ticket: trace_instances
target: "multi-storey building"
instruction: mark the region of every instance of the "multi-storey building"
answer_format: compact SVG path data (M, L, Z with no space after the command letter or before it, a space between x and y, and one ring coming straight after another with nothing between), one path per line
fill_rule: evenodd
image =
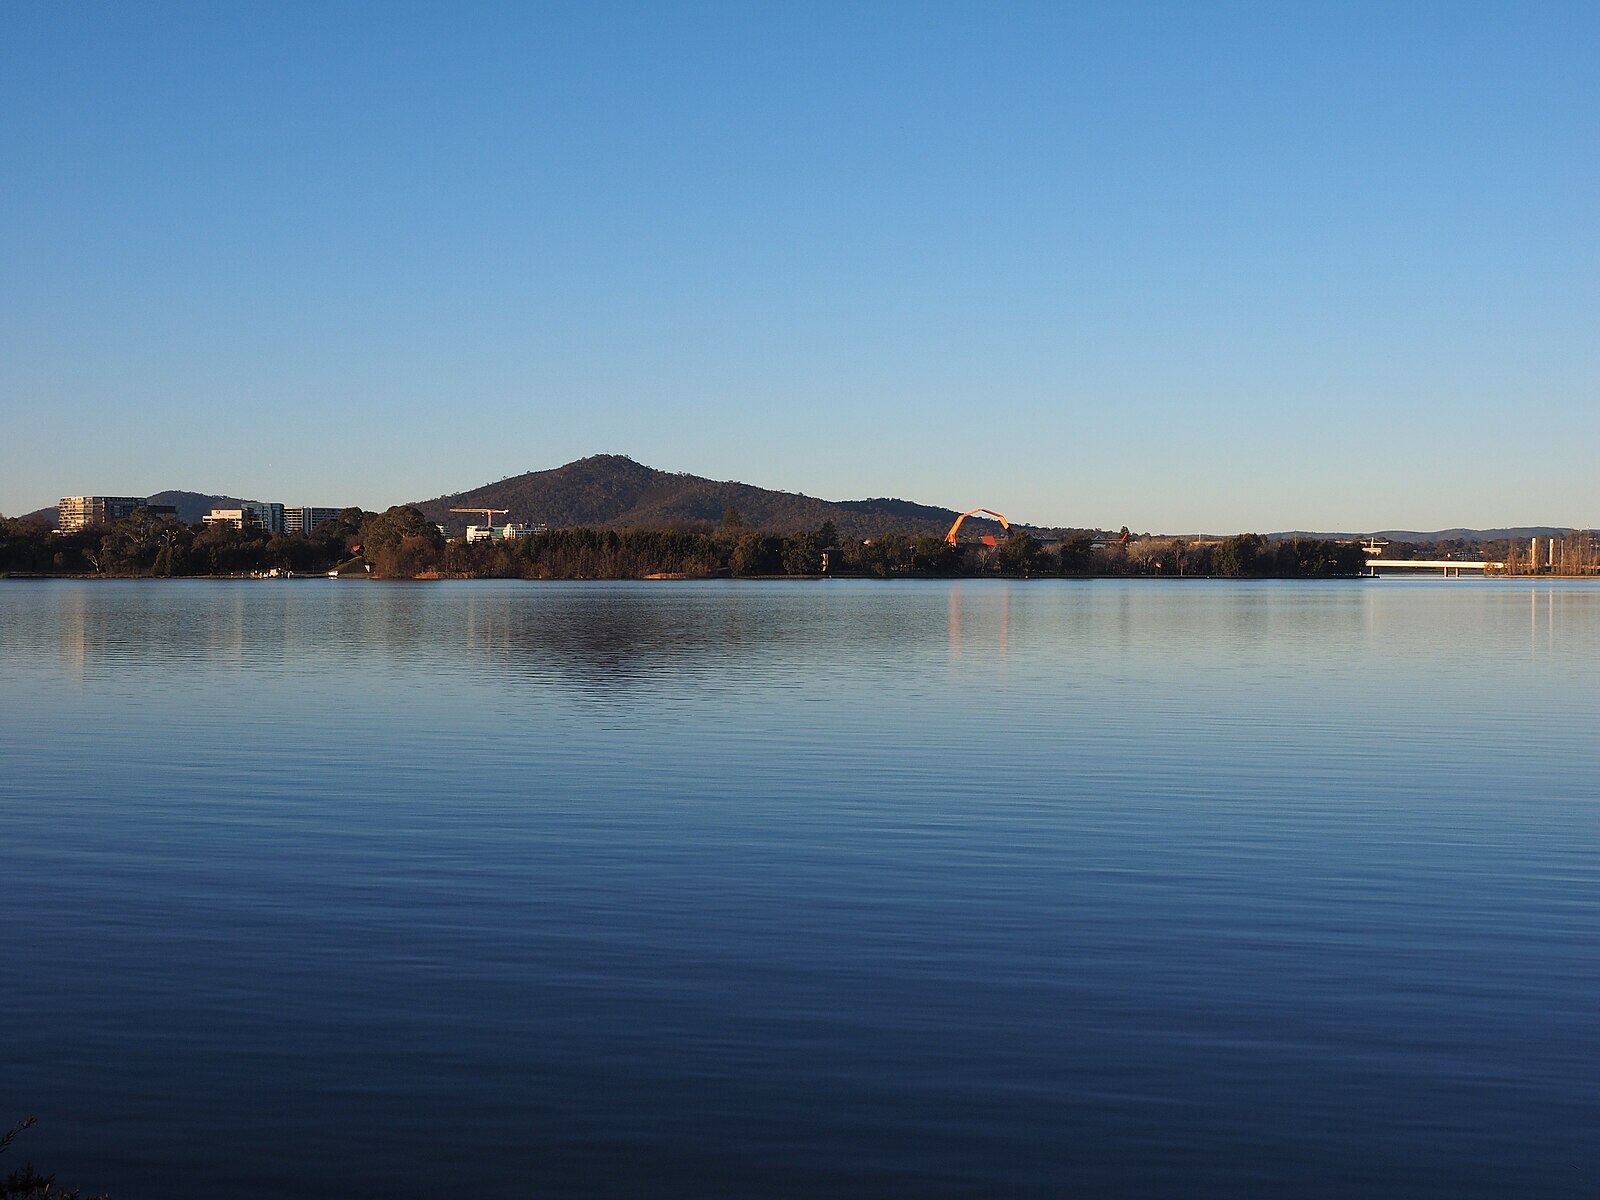
M270 502L247 502L241 502L240 508L250 515L253 524L266 531L280 533L285 531L285 507L282 503Z
M292 534L309 534L316 526L324 521L336 519L342 510L337 508L302 506L284 508L285 532Z
M237 528L251 527L271 532L283 532L285 527L284 506L278 503L243 502L236 508L215 508L202 520L207 524L229 524Z
M107 524L127 517L146 505L145 497L70 496L60 498L58 509L58 525L61 532L70 533L90 526Z

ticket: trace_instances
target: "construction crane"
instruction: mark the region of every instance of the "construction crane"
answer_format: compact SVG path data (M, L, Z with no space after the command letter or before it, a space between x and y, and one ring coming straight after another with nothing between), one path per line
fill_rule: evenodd
M997 512L984 508L977 508L964 513L958 516L945 536L944 541L949 544L953 545L957 544L957 534L962 524L967 517L973 516L981 513L997 519L1004 530L1009 531L1010 527L1009 523L1005 517ZM983 544L994 547L997 543L997 539L992 535L983 535L980 540Z
M493 539L493 516L498 513L507 514L510 510L484 507L480 508L450 508L451 513L461 513L482 514L484 520L483 533L479 536ZM475 533L480 527L468 524L467 531L467 540L469 544L475 540Z
M455 513L463 513L482 514L484 518L484 525L491 528L493 524L493 514L508 514L510 510L490 508L484 508L452 508L448 511Z

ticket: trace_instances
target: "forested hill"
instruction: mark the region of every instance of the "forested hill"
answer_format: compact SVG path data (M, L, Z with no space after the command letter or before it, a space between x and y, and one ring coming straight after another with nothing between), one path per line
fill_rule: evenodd
M482 517L449 512L453 508L484 506L510 510L494 520L549 524L551 528L576 526L663 528L689 523L720 523L731 508L747 529L776 533L815 530L830 520L843 537L864 537L897 531L943 535L957 514L951 510L895 499L876 499L834 502L799 494L657 470L620 455L596 455L551 470L532 472L462 492L414 504L431 519L457 533L468 523L482 523Z

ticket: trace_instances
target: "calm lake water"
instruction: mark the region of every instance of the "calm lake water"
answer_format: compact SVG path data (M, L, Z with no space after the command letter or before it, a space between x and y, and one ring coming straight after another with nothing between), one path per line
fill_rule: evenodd
M1522 581L545 584L313 582L0 582L0 1127L39 1114L8 1156L115 1199L300 1196L1585 1196L1600 1187L1600 586Z

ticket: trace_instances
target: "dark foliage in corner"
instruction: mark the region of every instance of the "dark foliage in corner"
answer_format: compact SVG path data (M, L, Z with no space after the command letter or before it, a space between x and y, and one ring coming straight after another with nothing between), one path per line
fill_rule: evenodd
M0 1200L85 1200L80 1189L65 1189L57 1186L54 1174L42 1175L29 1163L0 1179ZM0 1136L0 1154L5 1153L19 1134L36 1124L36 1117L29 1116ZM110 1200L107 1194L102 1194L86 1200Z

